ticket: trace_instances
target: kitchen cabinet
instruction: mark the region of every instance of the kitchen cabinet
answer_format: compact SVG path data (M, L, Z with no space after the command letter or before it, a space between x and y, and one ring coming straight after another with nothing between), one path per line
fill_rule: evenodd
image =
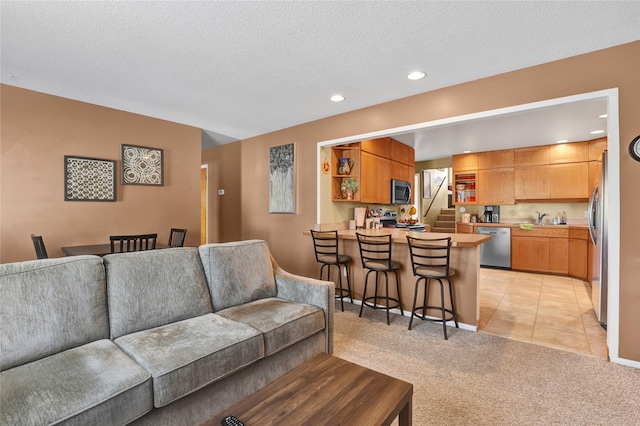
M522 237L512 235L511 247L512 253L511 255L512 259L511 261L512 269L519 270L539 272L549 272L549 239L545 237Z
M361 154L361 181L360 202L372 203L389 204L390 200L391 160L386 158L363 151Z
M497 168L499 169L479 170L478 175L478 181L477 185L478 189L477 199L479 204L494 204L498 205L511 204L515 204L514 179L514 168Z
M478 154L463 154L461 155L454 155L452 159L452 167L454 172L467 171L476 171L478 168Z
M471 234L475 233L474 224L468 223L463 223L459 222L457 223L456 224L456 233L464 233Z
M368 140L332 147L331 174L331 181L332 201L349 201L379 204L389 204L391 199L391 178L410 182L414 182L415 166L415 154L414 149L391 138L379 138L381 139ZM359 184L359 188L352 199L346 199L343 195L341 189L342 182L348 178L356 179ZM341 158L347 158L353 163L349 175L338 173ZM392 152L398 161L391 161Z
M514 194L516 200L531 200L548 199L550 196L550 183L548 169L549 166L531 166L527 167L521 167L515 168L514 175Z
M565 143L550 145L549 148L549 163L552 164L583 162L589 161L589 142L574 142L572 143Z
M569 249L568 274L573 277L587 281L589 278L588 268L589 264L589 242L588 229L584 228L573 228L569 227Z
M388 137L384 138L369 140L364 140L360 142L362 152L367 152L371 154L377 155L384 158L391 159L391 147L392 139Z
M550 153L549 145L541 146L514 149L514 163L515 167L522 166L546 165L550 164Z
M491 151L478 153L478 169L482 170L500 168L513 168L514 164L514 150L512 149L505 150Z
M589 166L587 162L552 165L548 167L549 174L550 192L549 198L554 199L578 199L586 201L589 197Z
M360 171L361 167L361 153L359 144L355 143L346 145L332 147L331 151L332 157L331 163L332 201L360 201L360 190L356 191L351 200L344 199L341 189L342 182L346 179L351 178L356 180L361 187ZM340 159L345 158L350 160L352 163L349 174L340 174L339 169Z
M472 205L477 204L477 197L476 193L477 187L477 171L473 171L458 173L454 168L455 198L454 205Z
M608 138L604 137L606 138L601 138L589 141L588 144L589 148L588 161L595 161L600 160L602 155L603 151L607 149L608 145Z
M415 168L415 153L414 149L398 141L391 139L391 151L390 160L410 166Z
M568 268L569 251L568 236L568 227L535 227L530 231L517 228L512 228L512 269L536 272L543 272L561 274L568 274Z

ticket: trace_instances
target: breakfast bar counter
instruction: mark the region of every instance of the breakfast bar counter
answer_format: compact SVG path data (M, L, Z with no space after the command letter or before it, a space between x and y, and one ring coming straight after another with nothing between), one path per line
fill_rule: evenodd
M354 260L350 266L351 282L354 299L360 301L364 287L365 272L362 266L356 232L371 235L392 235L392 259L400 263L401 268L398 272L400 287L400 298L406 316L411 309L415 287L416 278L413 274L406 236L428 239L451 237L452 245L450 265L457 272L452 278L456 311L461 328L472 330L477 330L479 315L479 287L480 279L479 256L479 245L490 240L491 236L476 234L466 234L410 232L402 229L383 228L376 230L338 230L338 237L341 242L339 249L340 253L348 255ZM429 304L439 303L439 287L436 283L430 290ZM394 298L395 292L394 276L390 274L389 296ZM336 269L332 268L332 279L336 279ZM372 291L373 286L369 286L368 294ZM305 230L304 234L310 236L310 232ZM414 326L421 324L419 320L417 324L414 320ZM367 314L366 308L362 316Z

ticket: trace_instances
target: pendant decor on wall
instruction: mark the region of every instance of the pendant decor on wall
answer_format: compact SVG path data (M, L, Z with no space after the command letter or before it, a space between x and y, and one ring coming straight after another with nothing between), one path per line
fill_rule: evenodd
M132 145L121 144L122 168L122 185L144 185L163 186L163 150L159 149Z
M269 213L295 213L295 180L294 157L294 143L269 148L270 150L270 177L269 200Z
M64 185L65 201L116 201L116 161L84 157L70 156L66 155L64 158L64 170L65 180Z

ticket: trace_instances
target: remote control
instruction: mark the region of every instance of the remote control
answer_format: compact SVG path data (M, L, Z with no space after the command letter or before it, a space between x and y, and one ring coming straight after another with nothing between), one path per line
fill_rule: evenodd
M234 416L228 416L224 418L223 418L221 422L221 426L245 426L245 424L236 417Z

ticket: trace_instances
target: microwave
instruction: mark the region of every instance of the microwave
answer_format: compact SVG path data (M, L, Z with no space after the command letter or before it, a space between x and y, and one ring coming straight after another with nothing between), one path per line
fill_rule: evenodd
M411 198L412 184L409 182L402 181L393 179L395 180L391 180L391 204L398 204L403 205L412 204Z

